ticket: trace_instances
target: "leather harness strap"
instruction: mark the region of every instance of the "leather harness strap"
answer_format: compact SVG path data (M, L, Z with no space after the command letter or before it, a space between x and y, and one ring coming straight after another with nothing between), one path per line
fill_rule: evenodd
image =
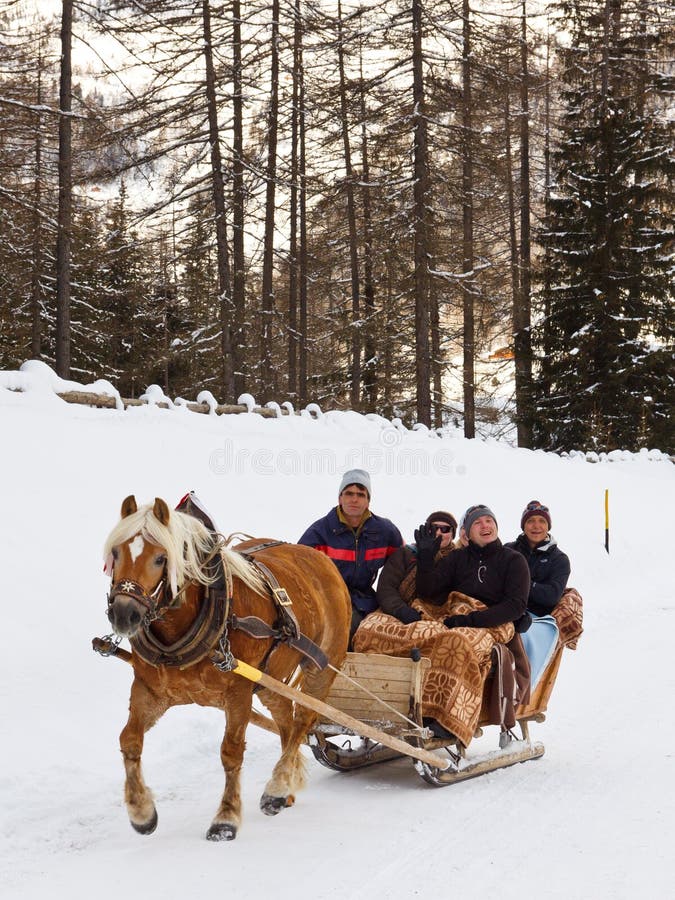
M281 586L273 572L261 561L254 558L253 554L269 547L283 545L282 541L270 541L246 549L243 553L258 569L262 574L278 612L280 622L278 628L273 628L258 617L250 616L240 618L233 615L230 618L231 627L243 631L250 636L259 639L272 637L279 642L287 643L303 655L302 667L309 661L322 671L328 664L328 658L321 648L302 633L292 607L292 601L286 590Z
M243 631L249 636L257 639L274 638L277 643L286 643L305 657L300 664L303 669L308 660L319 669L324 669L328 664L328 658L321 648L301 633L294 636L288 634L281 629L274 629L260 618L253 616L249 616L240 618L231 614L229 622L232 629Z
M153 634L149 627L150 618L130 641L133 650L145 661L154 666L160 665L183 669L196 663L208 656L218 665L223 654L221 648L229 629L239 630L256 639L271 639L275 641L266 656L266 661L279 643L286 643L302 655L301 668L310 662L322 671L328 664L328 658L321 648L302 633L292 607L291 599L274 574L265 564L253 557L254 553L285 542L267 540L241 553L260 571L278 614L278 621L273 626L256 616L238 617L231 613L232 581L230 573L224 568L221 553L215 552L206 560L215 567L217 575L214 584L210 586L196 618L185 635L171 645L165 644ZM149 610L147 599L139 595L144 589L130 582L124 592L142 601Z

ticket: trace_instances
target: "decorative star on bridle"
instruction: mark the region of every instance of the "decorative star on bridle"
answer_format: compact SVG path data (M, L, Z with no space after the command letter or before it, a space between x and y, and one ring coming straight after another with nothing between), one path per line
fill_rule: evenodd
M135 586L133 582L129 581L125 581L120 585L121 592L126 593L130 593L134 592Z

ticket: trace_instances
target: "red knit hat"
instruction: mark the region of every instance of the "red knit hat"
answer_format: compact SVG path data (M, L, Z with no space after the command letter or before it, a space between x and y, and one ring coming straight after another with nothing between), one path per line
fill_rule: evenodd
M522 515L520 526L522 531L526 522L526 521L533 516L541 516L546 520L549 531L551 527L551 517L548 507L541 504L540 501L534 500L528 503Z

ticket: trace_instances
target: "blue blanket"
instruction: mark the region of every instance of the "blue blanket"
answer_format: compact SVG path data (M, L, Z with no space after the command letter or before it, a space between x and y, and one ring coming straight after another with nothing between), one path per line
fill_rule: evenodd
M532 626L525 632L521 634L521 639L530 662L531 670L531 689L534 690L551 658L556 647L558 639L558 628L554 618L549 615L539 617L532 615Z

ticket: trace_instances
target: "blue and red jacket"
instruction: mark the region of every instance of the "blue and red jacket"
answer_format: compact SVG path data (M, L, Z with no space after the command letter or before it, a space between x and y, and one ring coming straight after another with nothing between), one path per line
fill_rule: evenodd
M378 606L373 585L378 571L387 559L403 542L400 532L390 520L372 513L357 530L340 520L336 507L325 516L312 524L299 539L298 543L312 547L326 554L336 565L347 586L354 606L363 614L374 611Z

